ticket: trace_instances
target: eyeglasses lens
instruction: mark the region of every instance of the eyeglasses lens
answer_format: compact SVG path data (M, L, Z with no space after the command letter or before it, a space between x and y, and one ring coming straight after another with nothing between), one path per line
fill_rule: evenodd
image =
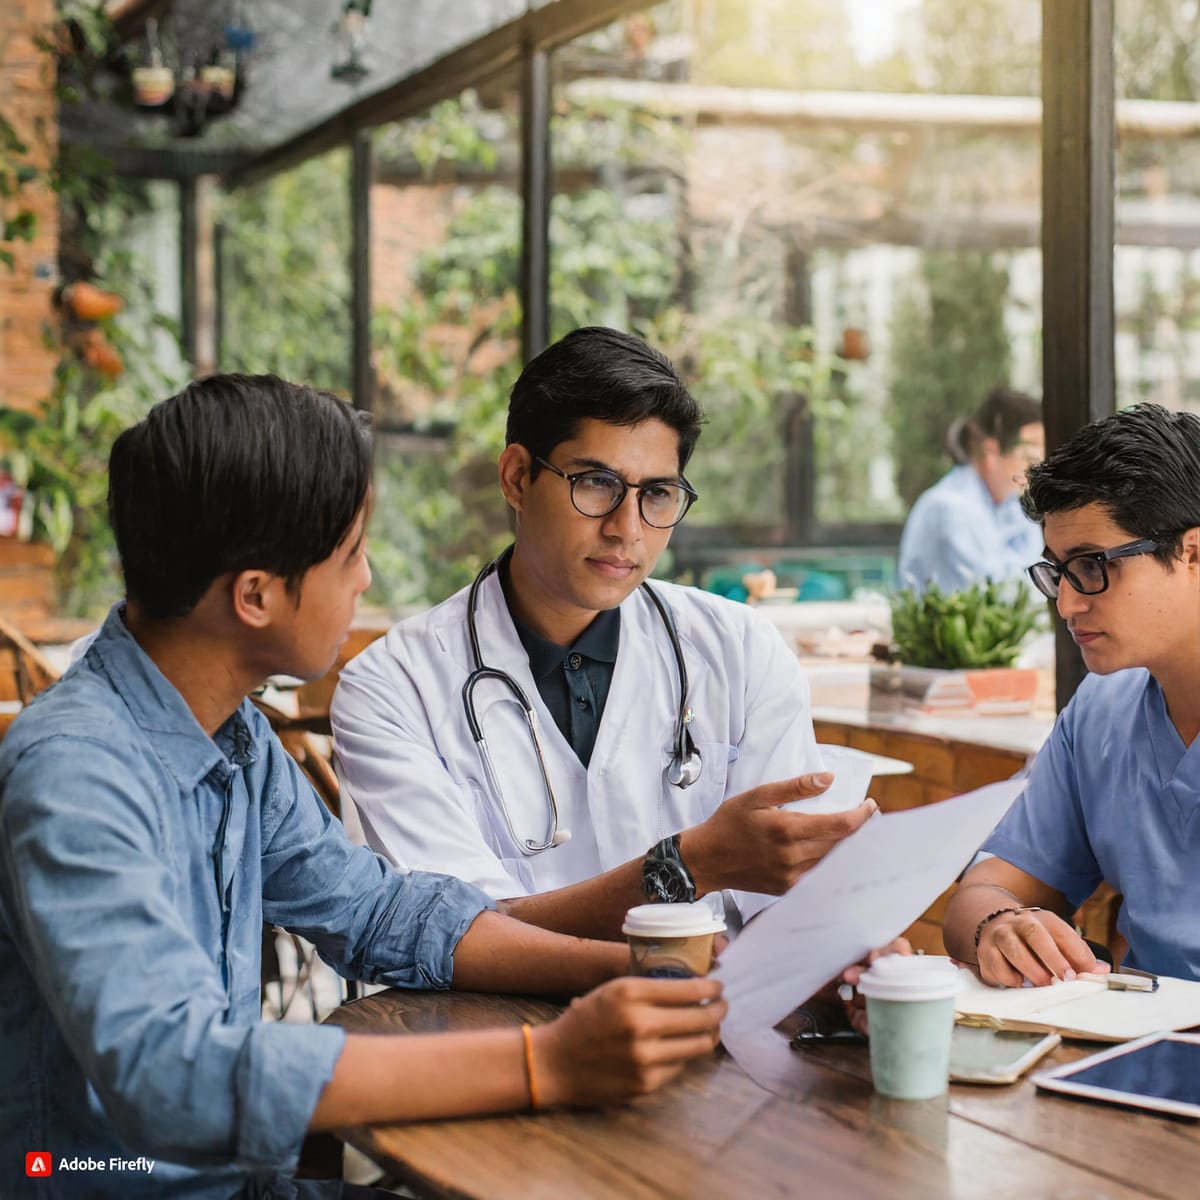
M623 501L627 488L620 478L606 472L587 472L576 477L572 486L572 500L579 512L589 517L602 517L614 511ZM639 496L641 514L646 523L656 528L669 528L678 522L687 510L689 495L683 488L676 485L664 483L651 486L641 490Z
M1041 593L1052 599L1057 599L1063 577L1067 577L1070 584L1081 594L1091 595L1103 592L1107 586L1107 577L1103 562L1095 557L1087 556L1068 560L1065 564L1039 563L1030 568L1030 577Z
M1061 572L1049 563L1040 562L1029 567L1029 575L1036 587L1042 594L1051 599L1057 599L1061 577Z
M681 519L687 507L689 495L681 487L669 484L659 484L642 491L640 501L642 515L645 521L652 526L660 528L669 528Z
M625 486L619 478L605 472L587 472L576 477L572 485L572 500L579 511L586 516L598 517L606 515L615 509L621 502L625 494Z
M1093 594L1103 591L1107 583L1107 579L1102 561L1096 558L1089 557L1076 560L1071 565L1071 571L1080 586L1079 590L1085 594Z

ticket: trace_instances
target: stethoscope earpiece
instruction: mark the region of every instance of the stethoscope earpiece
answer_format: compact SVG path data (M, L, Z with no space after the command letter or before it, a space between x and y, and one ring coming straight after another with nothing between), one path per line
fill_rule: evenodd
M482 568L469 589L467 615L468 633L474 667L463 686L462 697L468 723L486 774L513 840L527 856L539 853L571 841L571 830L559 827L557 804L537 729L534 709L523 689L512 676L498 669L486 667L482 660L475 618L478 593L483 580L511 553L511 548ZM476 684L485 679L491 679L506 687L522 708L533 748L541 770L550 820L545 842L518 838L476 713L473 694ZM688 704L688 685L686 667L674 622L665 605L647 582L642 587L655 606L663 622L672 646L679 674L680 699L672 757L665 773L669 785L684 789L698 781L702 770L702 760L687 728L695 716Z

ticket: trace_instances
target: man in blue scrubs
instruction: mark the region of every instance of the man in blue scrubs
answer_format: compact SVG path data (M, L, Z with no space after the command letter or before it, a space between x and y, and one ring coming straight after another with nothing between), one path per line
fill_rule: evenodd
M1102 880L1124 895L1117 927L1129 946L1126 965L1167 975L1200 980L1200 667L1200 417L1141 404L1088 426L1028 473L1024 510L1043 525L1046 559L1030 568L1030 576L1042 592L1054 599L1090 671L1034 762L1027 788L984 846L991 856L969 870L947 910L944 939L952 956L977 965L985 982L1019 987L1024 979L1040 985L1099 968L1091 951L1067 920Z

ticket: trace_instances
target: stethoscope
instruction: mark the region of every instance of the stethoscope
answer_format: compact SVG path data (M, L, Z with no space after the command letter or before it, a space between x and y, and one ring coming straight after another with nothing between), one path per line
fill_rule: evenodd
M469 590L467 620L473 667L463 686L462 695L467 721L491 789L497 800L512 839L525 855L537 854L570 840L570 830L559 827L559 813L536 723L536 713L525 691L510 674L483 664L476 624L477 598L482 583L512 552L511 547L484 567L475 578ZM517 835L475 708L473 695L476 685L488 679L497 681L509 691L521 707L541 773L549 814L548 838L542 842ZM681 789L689 787L701 776L702 760L688 729L694 714L688 704L688 679L683 655L673 618L657 592L644 581L641 586L656 608L669 637L677 665L680 687L680 698L671 759L664 772L668 783Z

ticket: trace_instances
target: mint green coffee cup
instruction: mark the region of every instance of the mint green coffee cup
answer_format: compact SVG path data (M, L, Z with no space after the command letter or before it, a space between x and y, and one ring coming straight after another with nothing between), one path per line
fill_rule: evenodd
M872 1076L876 1092L897 1099L924 1100L944 1094L948 1088L950 1050L959 980L958 968L946 957L889 955L877 960L861 977L857 989L866 997Z

